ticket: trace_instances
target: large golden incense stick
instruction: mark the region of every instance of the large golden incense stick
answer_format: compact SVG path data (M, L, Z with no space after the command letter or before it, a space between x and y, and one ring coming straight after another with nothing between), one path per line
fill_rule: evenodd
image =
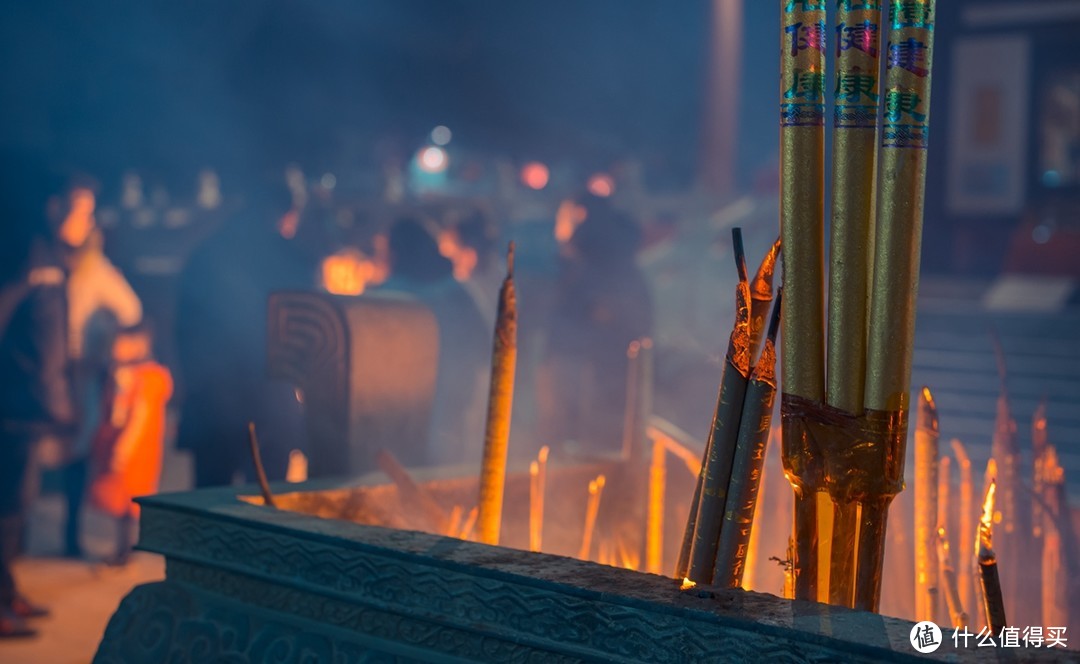
M507 275L501 287L493 344L491 374L478 506L479 510L477 529L479 541L496 546L499 542L506 470L506 462L510 430L516 360L517 314L516 295L513 278L514 245L511 241L507 255Z
M879 64L881 11L878 3L841 3L837 11L833 149L829 272L826 400L829 405L855 415L862 414L866 361L866 326L876 198L876 175L878 132L877 117L880 97ZM853 601L855 538L858 506L854 501L834 503L829 590L831 604L851 606Z
M276 507L275 501L268 482L261 458L260 449L258 441L254 422L248 422L248 435L249 449L253 462L256 473L256 477L265 506Z
M652 447L652 456L649 477L647 510L645 571L652 574L661 574L663 561L664 518L666 482L666 448L662 441L654 440Z
M992 534L996 480L992 480L987 490L979 526L978 545L978 562L983 599L983 607L986 624L994 635L1001 634L1002 629L1008 625L1005 612L996 556L992 547Z
M781 382L783 394L821 403L825 395L824 342L824 129L826 21L826 0L780 0L781 18L780 35L781 70L780 93L781 201L780 225L783 250L783 282L786 292L782 323ZM817 492L823 488L819 460L797 428L784 425L782 442L785 471L795 491L793 575L796 599L817 600Z
M690 558L688 578L698 584L711 584L725 507L749 373L749 316L750 294L740 229L734 228L733 242L739 279L736 295L737 304L735 325L730 336L717 404L707 445L708 455L702 470L703 479Z
M975 531L974 516L974 491L971 462L961 441L953 438L951 444L959 472L958 532L963 535L959 538L959 559L958 582L960 594L960 602L963 607L974 607L973 596L972 562L974 555L970 533Z
M778 237L760 264L754 278L750 284L750 356L752 364L758 356L766 333L769 318L769 314L773 299L773 284L776 265L782 245Z
M868 420L885 435L879 443L887 446L901 468L907 434L906 415L908 407L921 248L929 120L935 0L892 0L886 66L885 93L878 194L878 211L874 242L874 274L872 282L867 353L867 373L864 400ZM857 558L856 608L877 612L879 606L887 510L891 497L886 494L863 503Z
M426 531L441 533L447 530L449 519L447 513L433 496L413 479L411 475L391 452L381 448L376 457L377 465L393 482L397 488L400 501L408 514L417 516Z
M925 387L920 391L915 432L915 539L916 621L932 621L938 618L938 588L939 572L935 550L937 528L938 458L938 421L936 408L929 390Z
M960 600L957 578L951 559L951 551L945 528L939 527L937 533L937 553L941 570L942 582L950 624L956 628L966 628L968 617Z
M581 548L577 557L582 560L589 560L599 507L605 482L605 476L601 474L588 484L588 497Z
M776 303L761 356L754 368L746 392L737 441L713 578L713 584L735 588L741 586L751 537L771 423L776 388L775 367L775 341L779 326L782 292L776 296Z
M839 2L836 21L837 53L833 145L829 280L827 379L827 403L855 415L862 413L866 358L866 333L870 267L875 216L878 127L877 120L881 88L878 76L879 64L881 9L877 2Z

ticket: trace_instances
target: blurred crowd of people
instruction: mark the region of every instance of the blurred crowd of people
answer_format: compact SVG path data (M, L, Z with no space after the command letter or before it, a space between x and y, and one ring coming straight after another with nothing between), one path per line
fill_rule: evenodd
M523 360L519 378L534 425L531 440L596 455L620 448L628 344L653 332L653 310L646 280L634 261L642 239L638 223L603 197L585 193L551 210L542 234L496 220L488 210L474 209L443 216L410 211L342 238L327 209L285 176L257 178L243 189L243 204L230 207L213 230L190 252L176 278L172 367L155 359L155 330L136 291L104 251L104 235L96 222L97 182L78 173L55 173L25 155L4 155L0 183L5 224L0 281L0 512L0 637L33 635L32 620L49 612L18 592L11 563L24 548L27 511L40 475L36 461L47 447L61 471L65 509L64 555L83 558L80 516L84 501L117 521L114 563L124 564L131 549L138 508L132 498L157 491L172 414L179 413L175 447L191 452L196 487L215 486L254 479L253 466L241 441L248 422L257 422L264 465L270 481L285 479L296 450L304 450L303 395L291 384L266 378L267 298L277 290L322 290L346 296L413 298L433 311L439 328L439 360L426 464L475 463L480 458L492 334L499 286L506 272L502 257L509 240L518 240Z

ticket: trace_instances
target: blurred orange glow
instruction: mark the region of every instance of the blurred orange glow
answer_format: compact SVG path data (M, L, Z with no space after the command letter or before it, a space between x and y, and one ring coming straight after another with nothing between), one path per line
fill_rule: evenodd
M611 176L604 173L597 173L590 177L587 183L587 188L590 193L596 196L603 198L609 197L615 192L615 184L614 180Z
M376 275L377 271L374 264L355 249L345 249L324 259L321 268L323 287L327 292L337 295L359 295L363 293L367 285L376 281Z
M549 170L543 163L533 161L525 164L521 171L521 180L524 185L535 190L541 190L548 184L550 175Z

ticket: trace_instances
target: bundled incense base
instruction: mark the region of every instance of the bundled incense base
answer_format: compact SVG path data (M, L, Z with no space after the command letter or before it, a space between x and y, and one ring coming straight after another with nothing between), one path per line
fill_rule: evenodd
M696 509L692 507L676 574L696 583L716 582L737 587L741 580L764 456L764 447L767 441L775 389L775 339L778 328L778 306L754 381L749 381L751 354L757 335L751 328L751 300L740 229L733 230L733 242L740 283L736 292L736 323L731 334L718 402L695 493ZM755 280L760 291L768 288L775 263L775 247L764 260Z

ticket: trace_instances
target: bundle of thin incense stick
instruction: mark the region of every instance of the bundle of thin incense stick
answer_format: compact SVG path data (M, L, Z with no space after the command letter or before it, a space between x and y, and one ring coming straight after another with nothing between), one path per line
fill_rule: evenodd
M767 336L761 327L756 333L765 338L761 358L751 373L751 349L760 343L751 327L751 290L740 229L734 228L733 243L739 279L736 295L736 322L731 334L716 408L678 561L676 576L698 584L715 583L733 586L740 585L745 561L746 550L752 530L753 513L769 431L775 387L775 340L779 324L779 306L774 306L774 317ZM760 301L766 292L771 303L771 284L776 252L775 246L766 257L754 280Z
M781 218L785 300L781 370L784 467L795 493L793 582L795 597L878 611L888 507L902 486L925 181L935 0L893 0L884 16L880 2L838 2L835 30L826 28L825 0L781 0ZM828 311L826 331L824 238L825 224L824 170L826 34L836 38ZM819 495L825 491L832 500L831 514L819 509ZM819 561L819 541L828 542L828 559ZM885 57L885 82L878 79L880 58ZM930 567L937 556L923 556ZM888 26L887 48L881 47ZM933 534L933 516L926 532Z

